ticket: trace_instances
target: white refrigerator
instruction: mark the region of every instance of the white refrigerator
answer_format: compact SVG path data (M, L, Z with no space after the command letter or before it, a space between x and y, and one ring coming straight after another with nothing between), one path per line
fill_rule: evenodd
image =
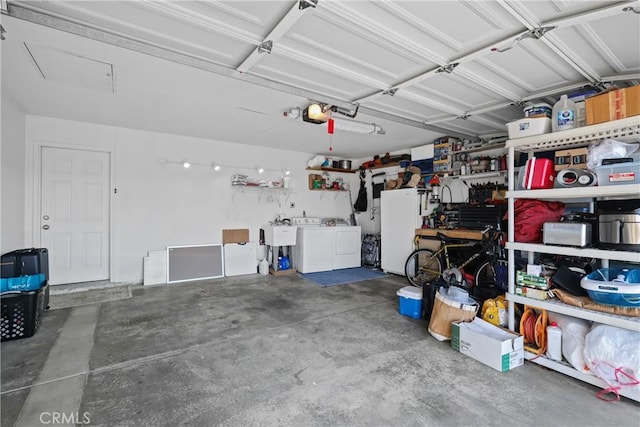
M407 258L414 249L415 229L422 227L422 216L427 214L424 210L426 193L421 196L416 188L405 188L407 189L387 190L381 192L381 214L381 267L383 271L405 276L404 268Z

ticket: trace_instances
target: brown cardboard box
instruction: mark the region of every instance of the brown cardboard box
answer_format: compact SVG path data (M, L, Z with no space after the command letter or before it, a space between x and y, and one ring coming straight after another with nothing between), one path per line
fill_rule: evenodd
M586 99L586 103L587 125L591 125L638 115L640 115L640 84L632 87L607 92Z
M249 229L223 229L223 244L232 243L244 243L249 241Z
M554 153L554 168L556 172L566 168L577 169L585 169L588 151L587 147L580 148L576 148L567 150L559 150Z

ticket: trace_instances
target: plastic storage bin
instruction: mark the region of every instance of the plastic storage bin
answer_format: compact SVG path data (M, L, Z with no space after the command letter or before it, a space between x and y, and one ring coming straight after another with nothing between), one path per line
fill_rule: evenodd
M513 139L548 133L550 133L552 128L552 123L550 118L546 117L536 117L534 118L526 118L511 122L506 124L508 131L509 139Z
M619 163L599 166L595 168L599 186L615 185L636 184L640 183L640 161L635 162Z
M47 282L39 290L33 291L7 293L0 295L1 314L0 327L0 340L5 341L29 337L35 334L41 324L47 298L49 287Z
M419 319L422 317L422 288L407 286L397 291L397 295L399 296L398 310L401 315L407 316L412 318Z
M587 292L590 298L596 302L604 304L633 307L640 307L640 269L598 269L581 279L580 284Z

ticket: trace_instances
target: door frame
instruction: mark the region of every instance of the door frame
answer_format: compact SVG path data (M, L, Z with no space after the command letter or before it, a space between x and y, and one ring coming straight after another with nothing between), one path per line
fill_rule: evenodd
M114 154L115 150L111 148L86 146L38 140L33 140L33 146L31 152L32 156L31 160L32 170L32 174L26 173L26 179L30 174L31 182L25 182L25 190L32 192L31 197L25 193L25 216L30 216L30 218L25 220L25 239L28 247L40 247L41 237L40 221L41 207L42 179L42 154L43 148L53 148L108 153L110 162L109 175L109 219L108 223L109 257L108 280L114 283L114 273L115 269L114 260L114 239L113 226L114 222L113 215L114 211L115 167ZM29 160L27 157L26 163L28 166ZM27 206L30 202L31 206Z

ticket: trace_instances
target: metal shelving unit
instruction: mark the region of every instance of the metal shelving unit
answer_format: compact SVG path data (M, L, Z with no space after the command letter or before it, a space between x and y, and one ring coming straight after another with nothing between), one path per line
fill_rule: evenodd
M571 201L577 202L587 199L591 201L601 198L639 197L640 185L636 184L574 188L558 188L539 190L514 191L515 183L514 159L516 151L529 153L586 146L599 139L635 137L640 136L640 116L635 116L630 118L564 131L511 140L505 144L508 149L508 190L506 194L511 219L517 198ZM509 269L508 275L509 287L507 295L509 316L508 323L509 329L515 330L515 303L523 304L533 307L605 324L640 332L640 318L614 315L573 306L554 300L543 301L515 295L515 250L527 252L532 262L534 253L543 253L601 259L603 266L607 266L610 260L629 262L640 262L640 253L630 252L556 246L515 242L515 225L512 219L508 227L508 240L506 247L508 251ZM597 386L607 388L606 384L598 378L578 371L568 364L551 360L543 356L537 357L533 354L527 353L526 358L541 365ZM640 387L621 389L620 394L640 402Z

